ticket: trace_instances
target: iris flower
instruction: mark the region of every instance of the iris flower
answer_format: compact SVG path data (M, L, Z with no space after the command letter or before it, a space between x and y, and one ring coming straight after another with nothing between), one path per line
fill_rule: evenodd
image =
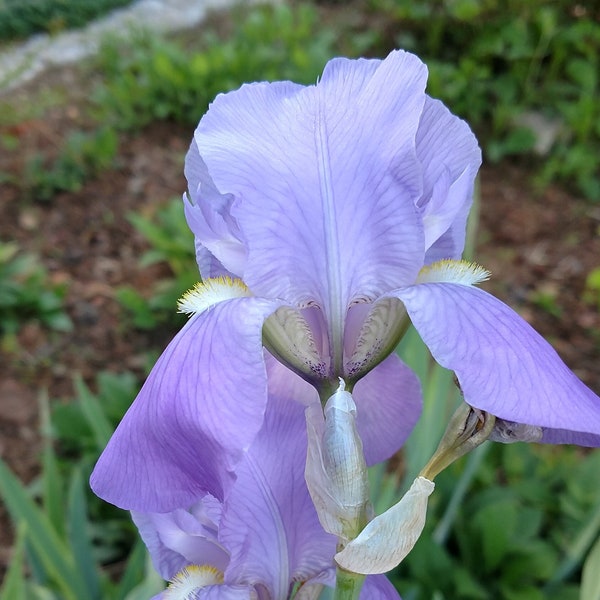
M235 470L264 424L270 378L278 378L289 386L289 395L307 406L329 396L343 377L356 403L358 428L368 465L387 458L400 447L420 414L420 390L414 375L392 351L411 321L441 366L454 370L467 404L496 416L505 426L498 436L516 440L524 430L543 442L600 446L600 399L570 371L544 339L506 305L474 285L488 277L484 269L460 260L480 150L468 126L425 92L427 71L420 59L406 52L394 51L385 60L335 59L328 63L318 83L307 87L288 82L250 84L217 97L199 124L185 162L190 194L183 199L187 220L196 237L197 260L204 283L184 297L181 307L193 316L167 348L100 459L92 477L92 486L101 497L121 507L144 512L163 512L193 505L210 487L221 502Z
M164 579L170 581L168 588L155 600L187 600L204 598L214 600L286 600L293 591L297 600L316 599L324 585L332 585L334 580L333 559L336 543L335 537L326 533L320 525L304 479L304 463L307 450L304 410L300 403L290 402L285 388L275 391L271 385L265 420L261 429L235 470L235 477L225 492L223 500L219 500L212 494L218 492L218 481L190 507L165 513L133 513L133 517L149 550L156 569ZM399 600L398 593L384 576L367 577L362 593L363 600Z

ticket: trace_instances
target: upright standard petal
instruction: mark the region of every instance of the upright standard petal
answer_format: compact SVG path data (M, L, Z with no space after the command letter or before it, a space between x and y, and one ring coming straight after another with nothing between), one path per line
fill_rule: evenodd
M193 140L185 160L185 172L189 188L189 200L184 196L184 208L188 224L195 236L198 265L203 278L215 276L213 272L206 271L207 259L204 255L208 252L226 271L239 277L243 272L247 257L247 250L240 236L239 227L230 214L231 205L234 199L230 194L220 194L208 172L207 167L198 152L197 143Z
M506 420L541 427L545 430L560 430L545 432L542 441L587 443L596 446L600 440L600 399L571 372L548 343L528 324L510 308L489 294L471 286L447 283L424 283L396 291L395 295L403 301L414 325L438 362L456 373L465 399L468 404Z
M235 92L218 96L196 131L195 142L218 191L236 197L231 209L250 252L243 279L255 293L270 297L280 297L294 304L318 303L330 320L343 321L349 303L358 297L373 299L385 291L413 280L423 262L424 244L420 218L414 205L422 190L421 169L415 154L415 138L425 97L426 68L414 55L396 51L383 61L352 61L341 59L329 62L318 85L304 88L285 83L248 85Z
M267 399L267 382L261 337L263 320L282 304L254 298L242 298L223 302L193 317L168 346L152 371L141 391L114 434L92 473L90 483L96 494L121 508L143 512L165 512L182 507L190 506L207 492L221 499L231 470L261 428Z
M335 538L322 529L307 489L304 477L304 466L307 448L303 406L284 397L270 396L263 428L254 441L248 453L236 469L236 481L225 501L219 532L219 541L231 552L231 562L225 574L225 581L264 586L269 590L269 598L287 598L292 581L304 581L313 577L332 564L332 557L335 551Z
M416 138L416 153L422 165L424 186L422 194L417 203L423 214L425 237L425 246L427 250L426 263L445 258L459 259L464 248L467 219L472 201L474 181L481 162L481 152L476 139L466 122L456 117L439 101L428 97L425 103Z

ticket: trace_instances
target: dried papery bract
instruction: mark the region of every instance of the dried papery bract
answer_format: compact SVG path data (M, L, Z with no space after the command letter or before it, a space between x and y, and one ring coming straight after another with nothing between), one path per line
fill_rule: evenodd
M356 408L351 394L344 389L344 384L341 380L339 388L327 401L322 412L320 405L312 404L307 410L308 449L305 476L320 521L326 531L335 535L342 544L354 539L366 522L369 503L369 494L367 470L362 443L356 427Z

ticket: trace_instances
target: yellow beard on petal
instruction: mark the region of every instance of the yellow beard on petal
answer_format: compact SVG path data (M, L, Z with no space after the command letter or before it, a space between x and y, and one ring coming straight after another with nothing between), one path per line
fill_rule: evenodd
M200 313L214 305L223 301L235 298L248 297L252 295L247 287L241 280L223 276L223 277L210 278L198 283L192 288L183 294L177 304L178 308L178 312L187 314L190 316Z
M189 565L177 573L171 580L167 588L163 594L164 600L188 600L197 591L207 586L218 585L222 584L224 580L223 572L209 565Z
M488 280L490 276L490 272L483 267L477 264L462 260L443 259L422 268L418 275L416 283L452 283L471 286L482 282Z

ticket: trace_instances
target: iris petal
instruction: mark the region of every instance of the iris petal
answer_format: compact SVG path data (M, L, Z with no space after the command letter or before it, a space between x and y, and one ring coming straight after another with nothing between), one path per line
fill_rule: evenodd
M149 552L158 573L166 580L172 579L177 573L190 564L209 565L223 572L228 562L228 556L226 552L217 542L216 531L204 526L188 511L181 509L168 513L132 513L132 517Z
M527 323L510 308L486 292L473 287L447 283L426 283L399 290L394 294L404 302L413 323L435 358L441 365L456 372L466 403L506 420L545 428L562 430L563 434L546 432L542 441L569 441L566 431L581 434L589 443L600 440L600 399L571 372L548 343ZM579 439L573 434L572 441Z
M357 427L364 446L365 457L368 465L372 465L387 459L398 451L410 434L421 413L422 405L421 387L417 376L393 353L357 383L352 394L357 406Z
M306 439L304 409L300 403L290 402L286 396L279 398L271 396L263 428L256 438L244 460L236 469L237 479L226 500L220 525L219 539L231 552L231 563L225 575L226 581L265 585L270 593L269 598L287 598L290 581L309 579L330 565L335 548L335 538L324 532L320 524L305 483L304 474L306 451Z
M330 319L344 319L347 306L355 296L377 297L382 292L413 280L423 261L423 232L414 203L421 192L421 168L415 155L414 141L425 97L426 68L415 56L395 51L384 61L351 61L340 59L329 63L318 85L305 88L282 83L246 85L236 92L218 96L196 131L195 142L219 192L235 196L231 211L250 250L243 279L255 293L299 304L316 302L322 306ZM373 135L373 131L385 132L385 136Z
M231 205L234 199L231 195L219 193L207 169L206 165L200 156L196 142L193 139L185 161L185 175L188 181L190 203L184 194L184 209L188 224L195 236L198 263L203 278L215 276L212 272L206 272L204 268L207 259L205 255L207 251L228 273L217 273L217 275L233 273L237 276L241 276L246 260L246 249L240 237L239 227L230 214Z
M600 447L600 434L583 433L562 429L556 429L544 428L542 432L541 443L562 444L571 444L590 447Z
M186 596L185 600L257 600L256 592L251 588L247 586L229 585L215 585L197 591L190 596Z
M440 101L427 97L419 125L416 141L416 151L423 168L423 192L417 203L422 210L425 218L425 243L428 254L426 259L427 263L444 258L460 259L464 246L467 219L472 200L474 180L481 161L481 153L477 141L466 122L453 115Z
M228 474L261 427L267 398L267 385L261 338L262 325L266 317L279 307L281 303L252 298L242 298L221 303L192 318L169 345L155 366L135 401L123 419L95 467L90 483L97 495L122 508L144 512L165 512L177 508L190 506L207 491L221 499Z
M357 407L357 428L362 441L367 464L372 465L387 459L399 450L410 434L421 413L422 405L421 385L417 376L394 354L383 361L356 384L353 391L353 397ZM267 362L269 390L276 394L307 406L314 403L320 405L317 392L313 387L273 358L268 355Z

